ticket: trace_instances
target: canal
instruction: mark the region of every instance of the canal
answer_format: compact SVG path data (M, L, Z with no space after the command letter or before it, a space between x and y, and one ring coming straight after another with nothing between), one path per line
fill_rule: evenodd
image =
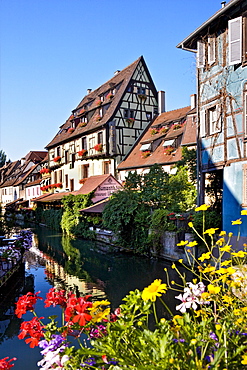
M171 263L167 261L161 261L126 254L106 253L94 242L83 240L72 240L45 228L34 229L34 246L26 253L25 262L18 273L6 288L0 292L0 358L9 357L16 357L14 370L38 370L37 361L41 360L39 348L30 349L24 341L17 338L22 319L18 319L14 314L15 302L20 294L25 294L29 291L35 292L40 291L39 295L45 298L47 291L52 287L66 288L82 294L90 294L110 301L113 310L121 304L122 299L129 291L137 288L141 290L158 278L165 282L166 278L164 268L168 268L171 280L177 280L176 272L171 267ZM39 316L47 316L61 313L59 308L43 308L43 302L38 302L36 310ZM174 293L168 292L165 298L169 307L173 310L178 302L174 297ZM29 313L24 316L24 320L30 320L33 316ZM165 312L160 313L165 316Z

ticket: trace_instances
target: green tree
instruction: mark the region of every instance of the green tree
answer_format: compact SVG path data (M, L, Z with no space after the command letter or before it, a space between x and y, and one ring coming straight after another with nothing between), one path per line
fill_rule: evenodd
M6 161L6 155L4 151L2 150L0 150L0 167L3 167Z
M116 236L118 245L126 249L130 249L138 253L144 253L147 249L147 242L150 214L150 207L142 201L140 193L126 189L113 194L110 200L103 211L103 225L108 229L113 231Z
M197 180L197 154L196 149L188 149L187 147L183 147L182 150L182 159L176 163L176 167L181 168L187 167L186 168L188 171L189 178L191 182L195 184Z

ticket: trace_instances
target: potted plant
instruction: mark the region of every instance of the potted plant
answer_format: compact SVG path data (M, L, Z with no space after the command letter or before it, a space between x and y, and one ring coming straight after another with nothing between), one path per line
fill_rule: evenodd
M56 163L61 161L61 156L56 156L58 157L54 157L53 159L54 163L55 161Z
M69 135L70 134L74 132L76 130L72 127L71 126L68 130Z
M126 121L127 124L133 124L135 120L134 118L127 118Z
M146 158L151 155L151 152L149 151L144 151L141 153L141 157L144 158Z
M99 152L102 152L103 148L103 144L101 143L97 144L94 146L94 148L95 150Z
M151 128L150 131L151 136L153 136L158 133L159 133L159 130L156 128Z
M86 155L87 154L87 150L85 149L83 149L78 152L78 156L82 156L81 157Z

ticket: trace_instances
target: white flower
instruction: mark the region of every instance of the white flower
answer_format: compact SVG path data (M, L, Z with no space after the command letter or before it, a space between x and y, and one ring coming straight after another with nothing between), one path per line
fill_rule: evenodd
M176 306L176 310L180 311L183 313L185 313L187 309L191 308L195 310L197 309L198 305L202 304L209 303L202 300L201 297L202 294L205 290L205 286L201 281L197 284L193 284L190 282L186 284L189 286L184 288L184 294L179 294L179 295L175 297L183 302L180 305Z

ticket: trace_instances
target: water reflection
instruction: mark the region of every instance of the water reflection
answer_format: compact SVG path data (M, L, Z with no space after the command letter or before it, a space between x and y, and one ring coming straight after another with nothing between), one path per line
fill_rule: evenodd
M107 253L100 252L98 243L82 240L72 240L60 234L56 234L45 228L35 228L34 246L26 253L25 261L19 274L6 293L1 289L0 296L0 358L7 356L19 358L15 365L16 370L26 369L31 370L39 369L36 364L41 358L38 348L30 349L24 341L20 341L17 337L22 320L15 317L14 310L17 297L30 291L34 292L41 291L40 296L45 297L47 291L54 285L60 288L67 288L83 295L90 294L98 298L106 298L112 303L112 309L117 308L121 303L124 296L131 290L137 289L141 290L159 277L164 283L166 279L164 270L165 266L169 270L170 280L179 281L176 272L171 267L171 262L152 260L131 255L124 255L113 253ZM37 303L37 311L39 316L47 316L60 313L59 309L54 313L53 309L44 309L42 301ZM178 302L174 297L177 293L169 291L164 298L168 306L174 311ZM157 311L160 317L168 315L160 304ZM30 320L33 316L29 313L25 316L25 320Z

